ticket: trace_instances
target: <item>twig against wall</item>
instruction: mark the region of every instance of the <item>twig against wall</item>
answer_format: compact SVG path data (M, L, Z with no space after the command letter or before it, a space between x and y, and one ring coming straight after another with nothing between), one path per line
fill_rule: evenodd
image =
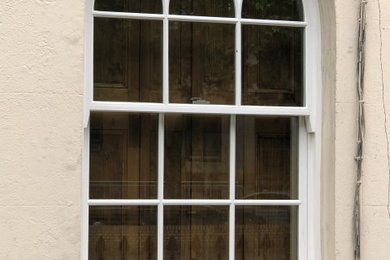
M364 115L364 82L365 48L365 37L366 15L366 7L367 1L361 0L360 7L359 27L358 46L358 78L357 83L358 105L358 117L357 121L358 123L357 131L358 129L357 138L357 151L355 159L357 164L357 175L355 191L354 204L353 221L354 219L354 250L355 260L360 260L360 196L361 182L362 170L363 156L364 134L364 128L365 124Z

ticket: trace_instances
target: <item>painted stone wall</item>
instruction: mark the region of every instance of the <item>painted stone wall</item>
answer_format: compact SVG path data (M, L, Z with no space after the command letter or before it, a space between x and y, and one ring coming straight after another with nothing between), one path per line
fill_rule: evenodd
M0 259L80 259L81 249L81 170L82 124L84 5L84 0L1 0L0 5L0 230ZM323 126L322 202L322 237L323 259L353 259L352 207L355 181L356 119L356 58L359 0L320 0L323 35L323 71L324 79ZM366 132L362 192L362 259L390 259L390 219L388 209L389 170L388 163L388 142L390 132L390 0L368 0L366 78Z
M323 133L324 147L322 173L322 236L323 259L354 259L353 226L352 216L356 174L356 164L353 157L356 152L357 106L356 84L357 80L357 38L360 0L335 0L335 22L336 26L335 77L331 75L334 68L330 67L333 52L327 48L333 42L328 39L333 36L329 31L329 22L332 15L331 4L328 0L320 3L324 20L323 29L323 62L324 82ZM388 209L389 172L388 159L390 117L390 73L390 2L385 0L367 0L367 27L366 44L365 111L366 115L365 148L363 156L363 170L361 200L361 259L390 259L390 213ZM331 88L334 79L336 88Z
M364 158L363 164L362 195L362 259L390 259L390 249L389 251L390 237L389 184L389 157L390 119L390 1L384 0L369 0L367 6L367 46L365 92L366 126L366 134Z
M81 164L82 130L83 57L84 4L82 0L1 0L0 5L0 192L0 259L51 259L80 259L81 217Z
M335 0L336 14L336 66L335 111L335 190L334 201L335 217L334 215L335 224L334 253L335 259L354 259L353 234L353 208L356 174L356 170L354 157L356 153L357 127L356 115L357 107L356 83L357 81L357 54L358 32L358 25L360 1L356 0L349 0L345 1Z

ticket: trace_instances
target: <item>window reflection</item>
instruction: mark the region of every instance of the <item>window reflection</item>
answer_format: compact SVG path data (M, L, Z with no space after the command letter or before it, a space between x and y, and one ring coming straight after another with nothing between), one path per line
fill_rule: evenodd
M284 20L303 21L303 8L301 0L244 0L242 10L242 17L245 18L261 19Z
M114 113L92 113L91 118L90 151L90 199L157 199L157 136L158 116L155 114L136 114Z
M169 199L228 199L229 193L229 116L210 116L188 115L165 115L165 150L164 154L165 158L164 167L164 198Z
M296 260L298 255L297 250L298 231L297 222L297 207L267 206L236 206L236 210L235 257L236 260L250 260L257 259L266 260L273 259Z
M157 259L157 206L91 206L89 209L89 250L88 255L90 260L115 259L123 259L148 260Z
M261 105L284 106L302 106L303 102L303 28L293 28L269 26L243 25L242 32L243 57L242 64L242 103L245 105Z
M143 1L137 0L95 0L95 10L103 11L126 12L150 13L162 13L162 0L141 0Z
M170 73L169 77L170 81L170 102L175 103L210 104L234 104L234 77L235 65L234 25L200 23L170 22L170 58Z
M164 206L164 259L174 260L191 259L228 259L229 253L228 247L229 245L229 207L225 206Z
M236 174L236 199L297 199L298 192L297 165L298 161L297 138L297 118L291 118L269 117L251 116L237 116Z
M107 18L95 18L94 25L94 100L99 101L125 101L148 102L162 102L162 22L158 21L134 20Z
M234 17L235 12L234 9L234 2L231 0L194 0L196 1L190 0L170 0L170 13L173 14L189 15L204 16L215 16L230 17Z

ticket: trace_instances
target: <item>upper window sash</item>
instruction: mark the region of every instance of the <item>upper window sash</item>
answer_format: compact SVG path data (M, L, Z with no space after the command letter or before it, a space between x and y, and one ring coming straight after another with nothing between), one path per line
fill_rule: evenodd
M169 21L180 21L236 24L236 28L245 25L276 26L281 27L288 27L307 28L308 24L304 14L302 21L265 19L241 18L242 1L238 0L234 2L235 6L235 17L219 17L192 15L169 14L169 7L166 0L162 0L163 14L150 12L146 13L105 11L96 10L92 7L91 13L93 17L102 17L119 18L141 20L159 20L164 21L164 34L167 29L165 23ZM306 70L304 68L304 86L303 105L299 107L292 106L280 107L259 105L254 108L251 106L242 106L241 101L242 90L240 87L240 93L236 93L240 100L233 105L211 105L203 108L193 108L200 113L215 113L250 114L269 115L273 114L278 115L292 115L303 116L307 118L310 125L314 124L310 119L314 113L312 110L312 102L309 96L313 96L308 85ZM194 110L186 105L168 103L167 97L163 97L163 106L160 107L160 103L156 104L131 103L115 104L118 102L105 102L104 109L108 109L111 111L136 111L143 112L154 111L167 112L181 110L181 106L185 110ZM92 96L93 90L93 82L90 82L87 92L88 101L86 104L88 111L96 111L102 109L102 103L93 100ZM307 68L308 61L306 57L307 50L304 49L303 67ZM164 96L166 96L168 81L164 79L163 88ZM308 39L306 30L305 29L304 40L304 47ZM84 126L88 120L89 115L85 115ZM163 70L168 70L165 61L163 65ZM236 58L241 58L239 53ZM240 72L236 72L237 77ZM164 38L163 46L166 40ZM236 47L238 43L236 38ZM314 127L309 128L314 130ZM215 108L210 107L215 106Z

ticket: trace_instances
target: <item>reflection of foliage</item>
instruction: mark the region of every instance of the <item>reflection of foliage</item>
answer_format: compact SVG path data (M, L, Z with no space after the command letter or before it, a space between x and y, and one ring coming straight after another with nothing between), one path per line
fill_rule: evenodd
M264 19L292 20L303 20L303 11L302 4L300 0L273 0L275 1L267 0L244 0L243 5L243 12L242 17Z
M266 26L251 26L243 26L243 78L244 92L253 93L259 93L266 91L277 90L280 96L284 101L293 104L297 101L293 95L299 95L294 93L300 88L302 77L302 50L303 28L293 28Z
M300 39L298 35L301 29L293 28L280 27L270 26L263 27L259 26L244 26L245 37L249 37L243 41L248 43L245 45L250 48L252 54L258 55L262 52L272 52L273 49L275 52L280 53L289 49L290 47L291 41L295 41L298 47L299 45ZM286 55L288 53L283 53Z
M175 14L189 15L210 16L217 16L234 17L234 4L232 0L227 1L225 0L195 0L197 1L191 0L170 0L170 13Z
M95 10L105 11L128 12L132 12L153 13L162 13L162 0L95 0Z
M271 5L272 7L272 4L268 2L267 4L267 0L259 0L255 3L255 7L257 11L264 11L265 9L270 7Z

